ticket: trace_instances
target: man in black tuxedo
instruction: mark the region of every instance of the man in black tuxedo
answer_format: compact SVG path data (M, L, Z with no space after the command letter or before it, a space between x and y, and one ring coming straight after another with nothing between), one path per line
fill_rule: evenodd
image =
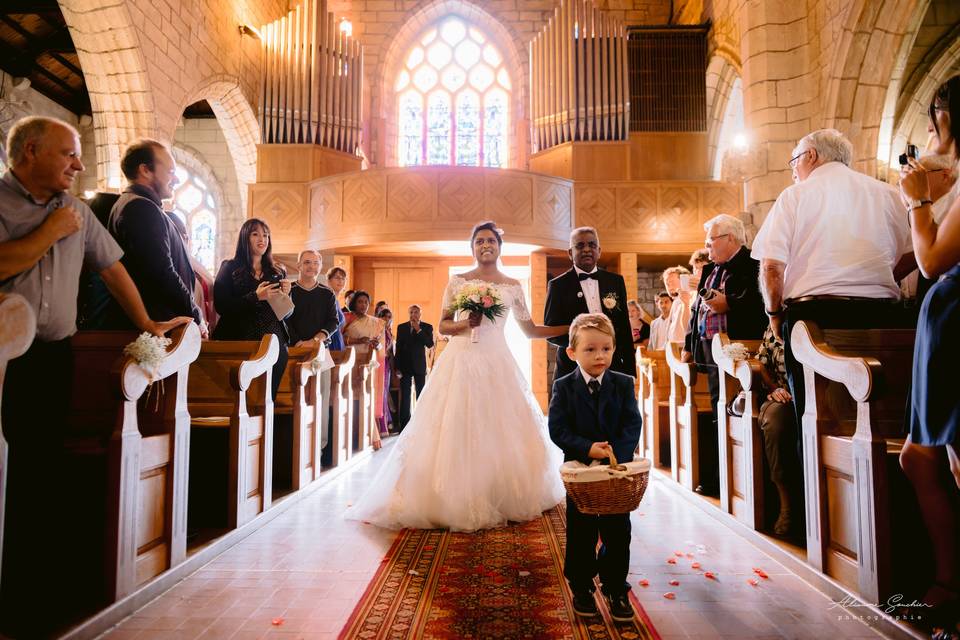
M601 254L600 244L596 230L590 227L579 227L571 233L568 253L573 263L573 268L549 282L543 323L548 326L566 325L571 323L576 316L583 313L603 313L612 321L616 335L616 346L611 369L632 377L636 376L635 352L627 308L627 295L623 276L598 269L597 263ZM568 335L564 335L547 339L557 347L555 380L573 371L577 364L569 359L565 351L568 344Z
M426 370L426 350L434 346L433 329L431 325L421 321L421 308L417 305L412 305L409 309L409 321L400 324L397 328L395 351L395 362L400 375L400 404L398 420L398 430L402 431L410 418L411 390L411 381L415 384L418 399L425 384Z

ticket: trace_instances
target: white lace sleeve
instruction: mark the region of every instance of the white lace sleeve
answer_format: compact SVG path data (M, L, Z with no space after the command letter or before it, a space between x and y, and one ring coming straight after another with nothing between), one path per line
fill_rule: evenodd
M443 295L442 301L441 318L453 304L454 296L461 285L462 281L458 276L452 276L448 282Z
M524 292L521 286L517 285L510 285L510 293L513 298L512 309L516 320L521 321L527 321L531 320L531 315L526 305Z

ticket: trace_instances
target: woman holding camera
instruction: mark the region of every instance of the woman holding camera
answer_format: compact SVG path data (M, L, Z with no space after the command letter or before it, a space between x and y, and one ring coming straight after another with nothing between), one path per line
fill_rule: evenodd
M909 206L908 214L917 264L924 276L936 281L922 301L915 340L910 408L908 416L909 436L900 453L901 466L914 487L933 548L935 563L934 581L922 600L932 608L924 616L946 630L944 637L960 637L960 505L960 403L951 371L955 368L960 347L960 202L954 202L938 224L934 216L931 172L915 159L909 158L902 175L900 189ZM956 164L960 157L960 76L955 76L937 89L929 108L931 126L942 150L949 152Z
M284 279L285 272L280 264L274 262L269 227L260 219L253 218L246 221L241 227L234 257L222 263L214 284L214 305L221 317L212 337L217 340L259 340L265 335L271 333L277 336L280 344L280 352L272 373L272 393L275 400L281 377L286 367L289 336L283 320L278 319L269 301L272 296L289 295L291 284Z

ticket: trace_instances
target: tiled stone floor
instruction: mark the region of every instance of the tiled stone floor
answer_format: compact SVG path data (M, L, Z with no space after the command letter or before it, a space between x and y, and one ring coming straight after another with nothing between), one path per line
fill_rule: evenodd
M349 504L360 495L385 453L386 448L294 506L102 636L111 639L249 639L260 638L335 639L396 534L342 518ZM852 617L826 597L733 532L664 488L665 479L656 475L639 510L633 513L631 584L664 640L687 638L796 638L824 640L879 637L875 631ZM769 576L755 587L748 584L754 566L762 568ZM665 562L677 552L694 554L694 558L678 557L675 566ZM716 573L717 581L704 578L702 570ZM667 590L677 594L673 601L662 597ZM689 568L693 561L701 562L701 572ZM638 586L641 579L649 580L649 587Z

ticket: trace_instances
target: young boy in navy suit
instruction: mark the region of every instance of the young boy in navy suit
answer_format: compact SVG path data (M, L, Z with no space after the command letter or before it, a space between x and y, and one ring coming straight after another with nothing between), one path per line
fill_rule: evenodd
M549 427L551 439L564 451L566 461L577 460L588 465L593 460L606 461L612 451L620 462L632 461L641 433L641 418L634 392L634 379L609 369L615 350L615 333L611 321L603 314L581 314L574 319L569 329L568 356L579 365L575 370L555 381L549 409ZM607 515L583 514L567 496L567 537L564 572L572 592L575 613L582 616L596 615L598 611L594 597L594 578L599 574L603 592L614 620L630 621L634 614L627 595L630 587L627 581L631 527L629 513ZM596 552L598 536L602 544Z

